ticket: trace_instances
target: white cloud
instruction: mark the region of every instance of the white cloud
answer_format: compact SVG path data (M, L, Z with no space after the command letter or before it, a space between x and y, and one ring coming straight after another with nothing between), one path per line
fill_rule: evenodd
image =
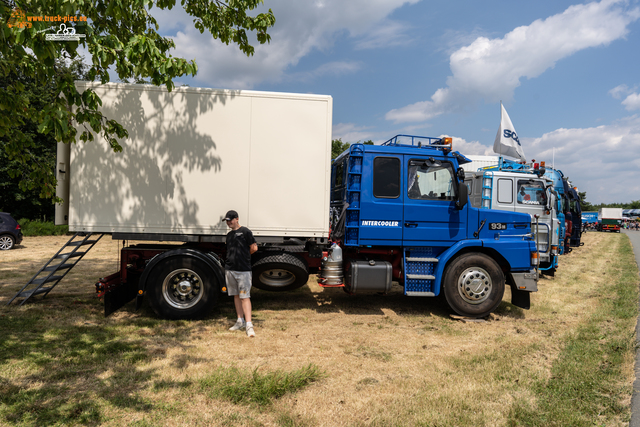
M628 95L631 91L627 85L623 84L611 89L608 93L615 99L622 99L623 96Z
M323 64L312 71L289 74L289 80L310 81L323 76L330 75L337 76L354 73L360 69L362 65L360 63L352 61L337 61Z
M423 121L445 113L459 111L484 99L485 102L510 101L522 78L536 78L548 69L554 67L556 62L586 48L601 46L623 37L628 33L627 26L640 17L640 11L637 7L628 9L628 0L603 0L599 2L571 6L563 12L543 20L537 20L528 26L518 27L500 39L478 38L472 43L455 51L450 57L450 67L453 74L447 78L447 87L438 89L431 99L389 111L385 117L396 122Z
M412 28L405 23L388 20L385 20L380 23L366 35L361 37L355 44L355 49L374 49L406 45L412 41L405 33Z
M493 152L493 147L486 146L477 141L471 141L469 142L462 138L452 137L452 147L454 151L457 151L464 155L489 155L493 156L497 155ZM440 137L450 136L448 135L442 135Z
M359 141L362 142L374 139L375 133L366 127L358 126L352 123L340 123L334 125L332 129L332 139L340 139L344 142L354 143Z
M249 59L234 45L225 45L212 38L209 33L202 34L193 27L192 19L178 5L171 11L150 10L159 22L161 34L173 36L176 46L175 54L190 60L195 58L199 68L196 82L205 86L243 88L250 88L262 81L279 81L289 67L297 65L300 60L315 50L324 51L331 49L337 37L346 34L352 37L357 48L367 49L394 46L405 41L402 24L386 19L394 10L406 4L413 4L420 0L337 0L307 1L271 0L263 9L271 8L276 18L276 24L269 32L272 38L269 45L260 45L254 42L255 54ZM320 76L336 64L349 65L341 68L341 72L355 72L358 68L357 64L347 61L337 61L319 65L316 70L293 76L307 78Z
M639 110L640 108L640 94L636 93L637 86L630 88L626 85L622 84L610 90L609 93L614 99L620 99L625 98L622 103L628 111Z
M637 174L640 169L640 116L631 116L610 125L581 129L559 129L534 139L524 137L522 142L529 159L545 160L550 166L555 156L555 167L559 169L582 191L587 191L587 200L592 203L630 202L632 200L640 200L640 181ZM594 199L594 195L599 195L600 199Z
M630 111L635 110L639 110L640 108L640 94L636 93L633 93L628 96L627 97L622 103L626 108L626 109Z

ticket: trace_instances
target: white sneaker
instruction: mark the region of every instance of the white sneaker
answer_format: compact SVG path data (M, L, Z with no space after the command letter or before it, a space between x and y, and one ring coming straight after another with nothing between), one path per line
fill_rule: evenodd
M254 337L256 336L254 330L253 326L250 326L246 328L246 332L248 337Z
M245 322L240 320L237 320L235 324L230 328L229 327L229 331L235 331L245 329Z

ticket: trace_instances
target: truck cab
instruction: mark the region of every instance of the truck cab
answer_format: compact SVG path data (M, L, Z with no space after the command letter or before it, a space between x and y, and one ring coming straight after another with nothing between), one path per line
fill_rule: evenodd
M559 222L556 208L557 204L556 195L550 190L553 184L552 180L543 176L545 171L510 162L502 162L497 166L486 167L474 172L466 171L465 180L469 188L470 200L472 206L483 209L491 209L527 213L530 217L532 230L537 247L540 253L540 270L552 275L558 265L559 239Z
M502 300L505 282L512 287L512 303L525 308L529 308L529 293L537 290L537 252L531 231L531 220L528 214L477 208L468 203L468 192L460 164L470 162L467 158L451 149L451 139L399 135L380 145L354 144L333 162L331 184L331 239L340 247L347 279L344 284L346 291L365 290L372 284L356 283L348 271L357 268L362 277L367 269L378 268L380 263L388 263L391 273L389 280L393 279L403 286L405 295L432 297L443 293L451 308L459 314L474 317L484 316L495 310ZM385 284L370 290L388 290L389 284Z
M569 190L568 191L569 211L571 215L572 227L569 242L570 247L578 247L584 245L581 241L582 229L582 214L579 194L576 187L573 187L568 183Z

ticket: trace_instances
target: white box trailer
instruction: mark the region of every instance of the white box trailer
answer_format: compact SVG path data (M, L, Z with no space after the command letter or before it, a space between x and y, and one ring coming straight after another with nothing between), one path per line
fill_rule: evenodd
M238 210L241 224L250 227L257 239L292 237L328 237L331 160L332 100L331 96L179 87L168 93L166 88L149 85L76 82L79 93L91 87L102 99L101 113L122 123L130 137L122 140L123 153L115 153L100 136L90 143L60 144L58 148L58 194L66 201L56 209L56 222L68 224L70 231L120 234L132 236L161 237L156 240L181 240L176 236L205 236L199 240L221 241L229 230L221 220L228 209Z
M480 168L498 165L499 161L499 156L487 155L464 155L472 161L470 163L462 164L461 166L465 172L476 172Z
M612 219L621 220L624 218L623 215L623 209L621 208L601 208L598 212L598 220L608 219Z

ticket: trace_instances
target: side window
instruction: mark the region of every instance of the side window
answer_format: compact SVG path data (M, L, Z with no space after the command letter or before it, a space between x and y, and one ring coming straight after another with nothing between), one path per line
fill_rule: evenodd
M341 187L343 183L344 167L344 162L342 162L336 166L335 171L335 183L334 187Z
M468 190L468 194L471 195L473 194L473 180L471 179L467 180L465 180L465 185L466 185Z
M573 200L570 202L570 206L571 212L577 213L578 211L579 213L579 208L578 210L579 205L578 205L577 201Z
M376 198L398 198L400 194L400 159L393 158L378 157L374 159L373 182L373 193Z
M530 180L518 180L518 191L517 198L518 204L533 205L547 205L547 200L546 193L542 182Z
M414 159L409 162L408 175L408 197L412 199L441 200L446 200L451 201L456 199L455 188L456 179L451 163L428 160L422 160Z
M498 179L498 203L502 203L509 204L513 203L513 181L510 179Z
M332 183L333 183L331 191L331 201L342 201L344 194L344 161L341 161L338 165L334 164L332 167Z

